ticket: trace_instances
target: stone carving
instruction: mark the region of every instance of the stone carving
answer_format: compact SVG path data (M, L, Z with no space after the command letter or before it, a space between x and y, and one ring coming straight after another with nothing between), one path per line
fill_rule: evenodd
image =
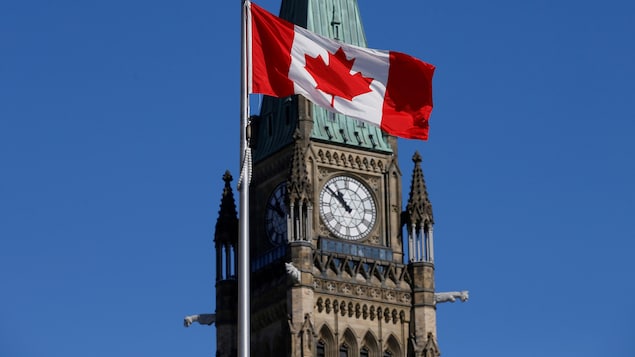
M449 292L435 293L434 295L436 304L437 303L450 302L455 302L457 298L458 299L459 299L463 302L467 301L469 297L469 292L467 291L461 291L459 292Z
M417 341L417 338L413 333L410 337L410 342L415 352L415 356L430 357L439 357L440 353L439 348L433 335L430 331L427 336L427 340L422 344Z
M322 312L324 309L324 301L321 297L317 300L316 304L318 311L318 312Z
M287 321L292 342L291 342L295 351L292 356L304 356L310 354L311 349L314 344L313 340L317 337L314 328L314 326L311 320L311 316L308 312L304 317L304 321L300 327L298 328L296 323L293 323L291 316L287 316Z
M317 161L322 163L340 167L349 167L360 170L376 172L383 172L385 165L383 161L384 160L372 158L370 160L365 156L361 157L357 154L354 158L350 153L348 157L343 153L335 151L324 150L320 149L317 153L316 157Z
M350 294L352 290L352 288L350 284L343 284L341 288L341 291L345 294Z
M300 283L301 279L301 274L299 270L291 263L289 263L285 262L285 267L287 274L292 280L295 283Z
M371 289L370 292L371 297L375 298L379 298L381 295L380 290L378 289Z
M336 286L332 281L331 283L330 281L326 283L326 289L330 292L332 292L336 290Z
M188 327L193 324L191 323L197 322L202 325L211 325L215 322L216 318L216 314L197 314L199 315L194 315L186 316L184 319L184 327Z
M394 324L406 322L406 314L404 310L391 309L380 305L376 306L370 306L365 304L355 303L355 300L350 300L344 299L342 300L318 297L316 304L317 311L321 313L323 312L329 314L332 312L342 316L347 316L351 318L364 319L364 320L369 319L373 320L376 318L387 323L391 322Z

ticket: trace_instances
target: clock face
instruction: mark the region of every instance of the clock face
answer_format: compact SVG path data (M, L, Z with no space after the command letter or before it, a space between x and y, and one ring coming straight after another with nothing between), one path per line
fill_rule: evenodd
M278 245L286 241L287 237L287 215L288 211L285 203L286 191L286 183L282 183L276 187L268 199L266 207L265 220L265 227L267 235L273 245Z
M356 240L365 237L372 229L376 220L376 206L372 196L367 188L359 181L350 177L342 176L337 176L327 181L321 191L320 196L320 214L323 221L330 231L339 238Z

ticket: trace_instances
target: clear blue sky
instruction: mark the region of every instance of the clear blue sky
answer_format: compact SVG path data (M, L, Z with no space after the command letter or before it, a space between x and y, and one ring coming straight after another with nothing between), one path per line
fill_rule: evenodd
M213 233L218 212L225 169L238 172L239 98L239 1L31 1L0 2L0 356L167 356L214 355L215 328L196 325L185 330L181 323L184 315L215 311ZM389 2L360 0L360 9L370 47L402 51L437 65L429 142L400 140L400 159L406 193L409 186L412 153L419 149L435 216L436 279L438 291L470 289L470 301L438 306L438 337L443 356L635 356L635 140L635 2L626 0L448 1L393 0ZM277 14L280 0L263 0L257 3Z

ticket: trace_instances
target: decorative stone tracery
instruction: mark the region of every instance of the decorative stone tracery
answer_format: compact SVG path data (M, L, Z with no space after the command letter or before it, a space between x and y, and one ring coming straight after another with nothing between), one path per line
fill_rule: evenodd
M338 314L343 317L367 320L372 320L379 319L387 323L397 324L406 322L406 310L402 308L391 307L380 304L363 304L357 303L353 300L339 299L334 299L327 297L319 297L316 301L315 308L318 313L332 314L330 313Z
M348 156L344 153L337 150L319 149L317 152L316 159L318 163L325 164L337 167L350 168L364 171L382 173L385 171L386 163L382 159L359 155L348 154Z

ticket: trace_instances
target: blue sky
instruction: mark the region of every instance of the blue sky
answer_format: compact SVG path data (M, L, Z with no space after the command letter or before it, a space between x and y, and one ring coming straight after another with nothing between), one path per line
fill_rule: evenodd
M184 315L215 311L213 235L225 170L238 173L239 97L239 1L31 1L0 2L0 356L162 356L211 355L215 349L215 328L196 325L186 330L182 325ZM635 145L632 138L635 127L635 3L628 1L434 1L394 0L389 3L359 0L369 47L406 52L437 66L429 142L401 140L399 150L405 192L408 188L414 150L420 151L435 216L436 290L470 290L468 303L442 304L437 309L439 343L444 356L635 356L635 269L632 256L635 249ZM277 14L280 0L258 1L259 5Z

